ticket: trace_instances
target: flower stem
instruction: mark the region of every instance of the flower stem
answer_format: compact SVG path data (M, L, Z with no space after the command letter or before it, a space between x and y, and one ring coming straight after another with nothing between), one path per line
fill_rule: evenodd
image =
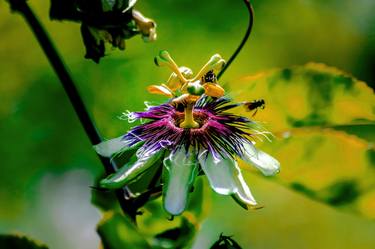
M247 29L243 38L239 45L235 51L222 69L218 74L216 79L220 79L221 77L231 64L240 52L247 41L251 33L253 25L254 17L254 13L253 8L250 1L248 0L243 0L244 4L245 4L247 9L249 13L249 20Z
M40 45L54 70L60 80L67 95L88 137L93 145L100 143L102 141L101 137L94 124L87 110L71 76L61 57L59 55L47 33L25 0L9 0L10 5L12 10L21 13L32 30ZM134 221L137 213L137 207L130 205L124 197L124 191L121 189L116 191L117 198L124 213L128 214ZM110 159L99 156L107 174L114 173L117 167Z

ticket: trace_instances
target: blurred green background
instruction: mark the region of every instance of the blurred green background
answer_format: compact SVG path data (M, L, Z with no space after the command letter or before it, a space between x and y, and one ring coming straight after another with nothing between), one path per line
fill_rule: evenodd
M95 177L102 173L102 168L59 83L27 25L19 15L11 14L6 2L0 1L0 8L0 104L0 156L2 160L0 168L0 233L20 232L30 235L57 249L75 248L86 249L97 248L99 240L94 227L100 218L100 213L90 202L90 188ZM245 31L248 17L242 1L178 1L167 0L161 1L139 0L136 6L145 15L154 19L158 25L158 40L151 44L144 44L139 36L127 41L126 52L107 49L108 55L98 65L83 58L84 50L78 24L69 22L53 22L48 19L49 3L45 1L29 0L31 5L46 27L65 60L78 84L80 91L102 134L107 138L118 136L131 126L117 117L127 110L143 110L145 101L159 101L163 99L149 94L144 90L147 85L161 83L167 79L170 73L167 69L155 67L153 57L162 49L167 49L179 64L189 66L196 72L213 53L219 53L227 59L236 47ZM341 69L366 82L371 86L375 86L375 17L375 2L371 0L291 0L287 1L259 0L253 2L256 18L252 36L242 52L221 80L229 86L234 86L239 77L272 69L304 64L311 61L324 63ZM375 248L375 223L357 216L341 212L298 194L276 183L246 172L245 176L256 198L267 207L255 212L244 211L230 199L212 194L211 210L196 240L194 249L206 248L216 240L221 232L233 236L245 248ZM248 92L249 99L259 98Z

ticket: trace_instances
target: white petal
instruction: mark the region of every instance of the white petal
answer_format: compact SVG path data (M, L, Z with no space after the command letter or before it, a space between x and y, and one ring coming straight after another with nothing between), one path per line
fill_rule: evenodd
M97 153L102 156L106 157L110 157L111 156L115 153L118 152L123 149L123 148L128 146L127 142L123 140L123 136L116 138L105 141L93 146Z
M236 162L236 166L239 174L237 179L238 181L238 189L236 193L235 194L238 199L243 202L249 205L253 205L253 206L257 205L257 203L244 179Z
M237 186L235 182L235 177L233 169L234 167L234 161L231 159L225 159L221 158L221 159L214 158L212 154L207 152L205 152L200 154L199 159L200 164L202 169L207 177L209 182L212 189L219 194L225 195L234 194L237 190Z
M223 159L225 158L215 158L210 154L206 153L200 156L199 159L201 166L207 177L211 186L217 193L225 195L234 194L240 201L249 205L255 205L257 204L246 183L242 175L238 166L237 162L229 158Z
M164 194L163 200L166 211L173 215L178 215L182 213L186 208L188 195L191 187L197 174L197 169L198 169L196 161L194 157L195 155L190 152L187 156L185 149L181 149L176 152L164 160L164 166L163 177L165 185L163 190Z
M280 170L280 163L275 159L266 153L262 151L256 149L254 145L250 143L244 143L244 151L242 159L246 162L251 164L261 171L264 175L269 176L277 174Z
M138 160L134 162L130 162L126 164L113 174L106 178L100 181L100 186L104 188L111 189L116 189L120 188L133 181L151 167L154 166L164 153L165 151L161 150L154 153L147 157L138 158Z

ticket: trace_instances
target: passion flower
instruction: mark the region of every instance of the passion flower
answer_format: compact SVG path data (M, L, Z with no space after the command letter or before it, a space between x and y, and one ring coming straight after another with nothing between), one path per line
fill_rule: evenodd
M221 69L225 62L220 55L214 55L194 78L191 70L185 67L178 67L166 51L162 51L155 60L157 65L165 65L172 69L173 73L167 83L159 86L154 85L147 88L150 92L164 95L170 97L169 102L156 106L148 106L144 112L134 112L127 115L133 120L147 120L149 121L134 127L124 135L101 143L95 146L96 151L102 156L109 157L137 148L135 159L128 162L114 174L107 177L100 182L102 188L114 189L123 187L137 180L148 170L154 167L163 167L163 176L161 180L163 187L163 199L165 210L173 215L180 215L187 206L189 192L192 188L195 178L202 173L206 176L212 189L219 194L231 196L244 207L256 207L257 203L244 180L237 162L240 159L256 167L265 175L273 175L278 172L280 166L278 161L264 152L255 148L254 143L255 136L268 134L260 125L246 117L239 116L230 111L245 103L232 103L230 99L224 96L224 89L217 83L216 74Z

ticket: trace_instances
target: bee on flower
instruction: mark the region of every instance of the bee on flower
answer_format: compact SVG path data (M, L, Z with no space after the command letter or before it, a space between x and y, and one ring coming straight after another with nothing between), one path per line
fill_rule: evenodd
M218 82L216 76L226 63L219 54L214 54L195 76L188 67L179 67L166 51L162 51L155 59L156 65L169 67L173 72L165 84L148 86L148 92L156 94L160 94L169 98L169 102L156 106L149 106L144 112L134 112L130 114L132 119L149 121L132 128L124 135L101 143L95 146L96 152L105 157L112 157L126 151L136 150L135 159L126 164L115 173L100 181L100 187L110 189L117 189L128 185L139 179L147 171L155 167L162 167L163 202L165 210L172 215L180 215L185 209L188 202L188 197L196 178L202 173L206 176L211 187L216 193L223 195L230 195L244 207L256 208L258 204L249 189L241 173L237 160L242 160L254 166L267 176L279 173L280 164L277 160L254 146L254 138L264 131L255 121L232 113L229 110L245 104L231 102Z

